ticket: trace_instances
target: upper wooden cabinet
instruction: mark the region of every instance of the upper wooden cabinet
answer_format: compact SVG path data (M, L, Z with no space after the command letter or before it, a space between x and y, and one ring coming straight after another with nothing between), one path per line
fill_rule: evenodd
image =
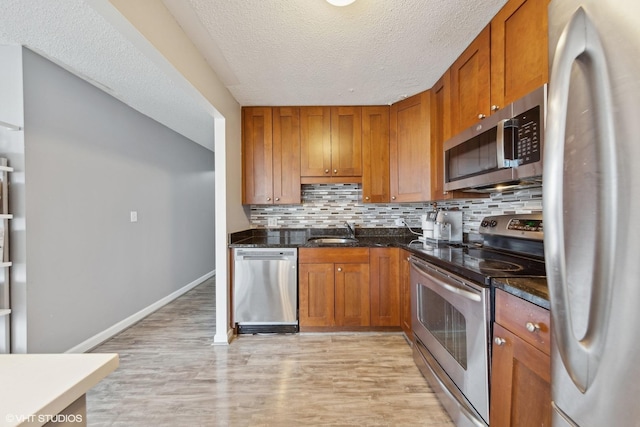
M444 141L450 137L451 124L450 122L451 92L450 73L449 69L431 89L431 163L431 176L432 198L438 200L447 198L447 194L444 190Z
M272 138L272 108L243 108L242 151L243 175L243 194L242 198L243 204L264 204L273 202L273 180L272 153L273 149Z
M362 139L361 107L301 107L301 176L308 178L362 177ZM328 181L307 179L307 183Z
M289 204L301 202L301 192L299 168L300 162L300 131L299 108L290 108L248 107L243 109L242 155L243 159L243 204Z
M392 105L390 112L390 178L391 202L418 202L431 200L431 175L430 171L431 163L430 134L430 91L425 91Z
M509 0L488 25L454 63L450 68L452 88L451 119L451 135L455 135L485 117L534 90L548 81L548 28L547 7L550 0Z
M372 107L362 107L362 145L363 163L362 186L362 202L367 203L387 203L390 199L389 152L389 114L390 108L386 106L374 106Z
M500 11L491 22L491 104L500 107L508 104L520 98L548 81L548 17L547 10L549 0L510 0Z
M450 69L451 75L451 91L452 95L451 108L451 130L452 136L472 125L482 118L490 114L490 29L488 25L467 48L453 64Z

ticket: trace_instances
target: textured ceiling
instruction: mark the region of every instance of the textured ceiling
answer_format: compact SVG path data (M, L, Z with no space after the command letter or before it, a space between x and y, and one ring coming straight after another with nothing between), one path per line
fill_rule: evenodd
M241 105L349 105L388 104L429 88L507 0L358 0L352 5L340 8L318 0L158 0L164 3ZM107 0L0 0L0 43L25 45L116 97L141 112L206 147L213 149L213 108L115 9Z
M214 143L213 107L203 98L189 91L189 85L163 58L153 54L153 48L118 14L106 0L0 0L0 45L23 45L53 61L119 99L139 111L192 140L212 150Z
M431 87L449 66L503 5L507 0L358 0L347 7L335 7L322 0L162 0L241 105L388 104Z

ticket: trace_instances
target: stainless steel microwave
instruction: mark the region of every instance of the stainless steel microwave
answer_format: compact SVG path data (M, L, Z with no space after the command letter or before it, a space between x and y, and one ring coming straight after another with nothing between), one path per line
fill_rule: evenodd
M544 133L546 110L547 87L544 85L522 98L510 104L445 142L444 147L444 191L460 190L484 192L498 191L507 188L541 185Z

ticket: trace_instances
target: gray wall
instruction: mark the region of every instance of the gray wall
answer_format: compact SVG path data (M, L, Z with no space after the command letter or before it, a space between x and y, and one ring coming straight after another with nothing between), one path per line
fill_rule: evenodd
M25 321L26 336L13 337L19 351L36 352L60 352L68 350L213 271L215 267L214 233L214 153L130 108L111 96L28 50L23 49L24 85L25 157L24 163L26 276L23 312L16 318ZM138 223L130 223L130 211L138 211Z

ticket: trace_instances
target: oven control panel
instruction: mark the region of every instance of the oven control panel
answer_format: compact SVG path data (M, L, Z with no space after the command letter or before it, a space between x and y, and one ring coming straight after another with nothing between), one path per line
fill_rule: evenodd
M486 217L482 220L479 230L480 234L485 235L496 236L515 237L534 240L543 240L543 222L541 212L534 214L522 214L502 215Z
M536 219L512 219L508 222L507 229L510 230L516 230L536 232L538 231L543 232L543 224L542 220Z

